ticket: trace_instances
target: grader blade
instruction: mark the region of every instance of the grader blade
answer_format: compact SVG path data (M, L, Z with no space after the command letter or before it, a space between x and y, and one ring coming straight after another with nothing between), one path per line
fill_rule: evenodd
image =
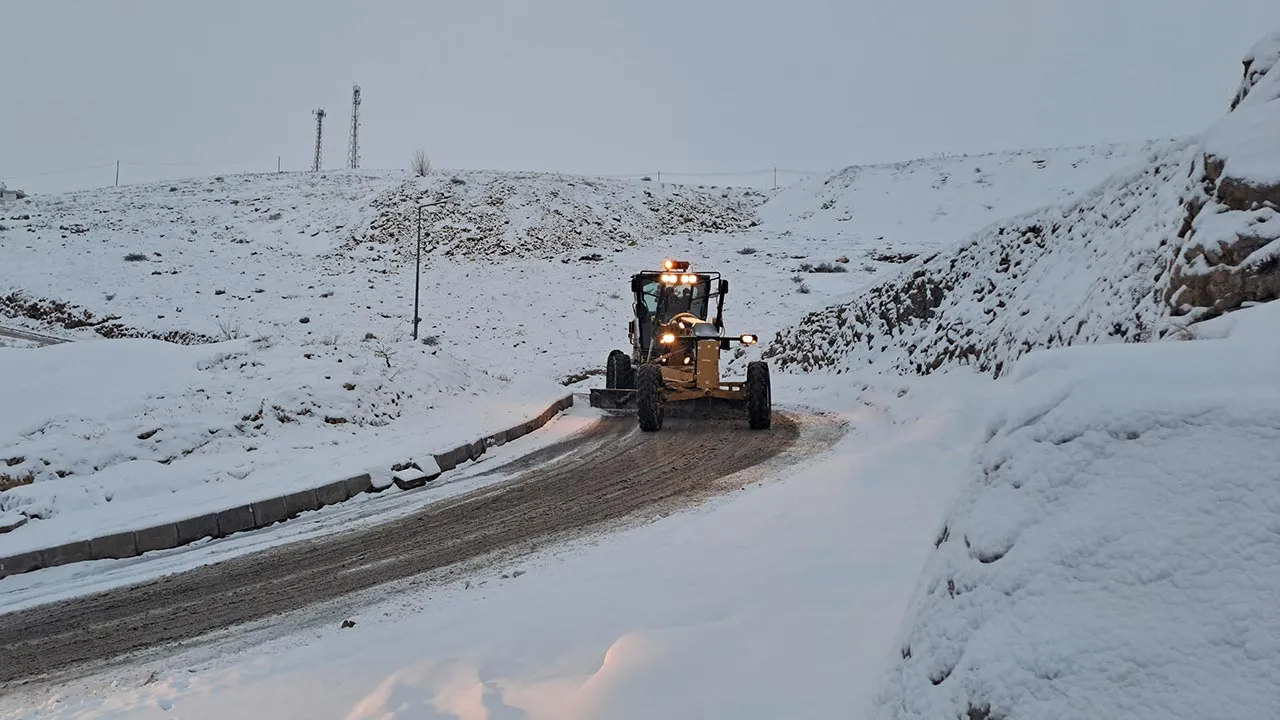
M589 406L609 410L635 410L636 390L624 389L590 388Z

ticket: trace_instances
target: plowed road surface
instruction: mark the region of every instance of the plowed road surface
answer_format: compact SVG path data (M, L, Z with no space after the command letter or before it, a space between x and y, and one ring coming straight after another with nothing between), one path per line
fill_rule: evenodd
M633 418L605 418L577 435L489 472L512 475L508 479L428 506L412 515L332 536L277 547L151 581L0 616L0 683L9 683L105 661L130 652L192 638L223 628L294 610L553 535L587 529L660 503L692 500L718 491L717 480L774 456L795 445L800 435L799 418L776 412L772 429L750 432L743 422L698 422L669 418L661 433L640 433Z
M49 336L33 333L29 331L0 327L0 338L11 338L17 340L29 342L39 345L49 345L67 342L66 340Z

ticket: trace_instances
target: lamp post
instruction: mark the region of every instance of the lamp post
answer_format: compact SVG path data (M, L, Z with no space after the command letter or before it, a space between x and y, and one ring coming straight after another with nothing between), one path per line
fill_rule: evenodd
M444 197L434 202L421 205L417 207L417 241L415 275L415 288L412 339L418 340L419 326L421 319L419 315L420 282L421 251L423 238L422 229L422 210L427 207L442 205L452 198Z

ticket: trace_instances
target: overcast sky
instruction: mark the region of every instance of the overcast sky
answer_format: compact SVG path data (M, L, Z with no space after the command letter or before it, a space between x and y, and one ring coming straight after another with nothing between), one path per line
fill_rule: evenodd
M404 168L416 147L426 148L437 167L543 170L608 174L736 171L772 167L818 170L932 154L1164 137L1196 133L1223 113L1240 75L1240 56L1266 31L1280 25L1280 2L1273 0L420 0L0 0L0 180L37 193L109 185L121 159L121 184L184 175L267 170L310 167L316 106L327 109L323 166L341 169L346 161L351 85L362 85L362 168Z

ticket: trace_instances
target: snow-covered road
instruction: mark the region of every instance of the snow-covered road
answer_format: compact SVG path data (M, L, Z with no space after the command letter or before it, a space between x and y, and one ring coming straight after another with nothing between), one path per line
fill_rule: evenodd
M37 346L45 346L67 342L66 340L15 328L0 327L0 346L4 345L6 340L14 340L24 344L29 344Z
M631 418L601 418L568 438L470 479L480 487L392 519L346 531L330 526L331 535L245 555L169 577L0 616L0 652L7 660L0 669L0 683L20 680L89 661L109 660L125 653L202 635L218 629L331 600L393 581L501 552L524 551L540 543L628 517L641 510L660 512L729 488L716 481L800 446L829 445L840 436L830 421L779 413L769 432L750 432L743 421L704 423L672 419L664 433L640 434ZM499 484L482 483L484 475L500 478Z

